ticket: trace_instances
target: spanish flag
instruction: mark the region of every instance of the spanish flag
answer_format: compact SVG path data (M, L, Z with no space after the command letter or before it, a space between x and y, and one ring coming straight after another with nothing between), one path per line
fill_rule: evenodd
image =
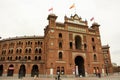
M68 8L71 9L75 7L75 4L73 4Z
M94 17L93 17L89 20L92 21L94 20Z
M47 11L53 11L53 7L52 7Z

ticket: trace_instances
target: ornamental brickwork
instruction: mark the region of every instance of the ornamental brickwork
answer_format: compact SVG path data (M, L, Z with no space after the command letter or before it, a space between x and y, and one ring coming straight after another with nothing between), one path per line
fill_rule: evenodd
M57 16L54 14L49 14L47 20L48 18L48 25L45 27L44 32L44 36L27 36L17 37L5 39L0 40L0 76L16 76L21 77L28 76L32 76L32 77L36 75L38 76L45 75L53 75L60 74L65 76L66 75L72 75L81 76L94 75L98 73L106 74L107 72L110 73L112 72L110 55L110 51L107 55L110 57L107 57L107 62L109 65L106 64L106 57L105 55L106 47L102 46L99 28L100 25L97 23L93 23L91 27L88 26L88 23L85 19L85 21L80 17L76 14L73 16L69 17L65 16L64 19L64 23L58 22L56 22ZM107 51L109 51L109 48L107 48Z

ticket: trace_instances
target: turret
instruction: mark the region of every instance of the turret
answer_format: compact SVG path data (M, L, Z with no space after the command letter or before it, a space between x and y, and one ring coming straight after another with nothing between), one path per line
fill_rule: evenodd
M92 29L99 30L99 26L100 26L98 23L94 22L91 27Z
M55 14L49 14L48 18L47 18L49 21L49 27L55 27L56 26L56 22L55 24L57 17Z
M91 27L93 29L96 31L96 34L100 34L99 31L99 27L100 25L98 23L94 22Z

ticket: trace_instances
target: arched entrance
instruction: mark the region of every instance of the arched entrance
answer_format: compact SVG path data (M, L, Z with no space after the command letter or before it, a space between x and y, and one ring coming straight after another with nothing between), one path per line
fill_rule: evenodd
M2 76L3 72L3 65L0 65L0 76Z
M8 69L7 76L13 76L14 68L15 67L11 64Z
M31 72L31 77L34 77L36 75L38 78L39 72L39 70L37 65L33 65Z
M75 71L77 76L83 76L84 78L85 74L84 64L84 60L81 56L77 56L75 59L75 65L76 65L75 69L76 67Z
M19 72L19 78L25 77L26 71L25 65L22 64L20 67Z

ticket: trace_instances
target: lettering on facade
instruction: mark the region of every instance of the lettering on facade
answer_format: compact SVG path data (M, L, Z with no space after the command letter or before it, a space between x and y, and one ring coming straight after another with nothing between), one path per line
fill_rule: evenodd
M80 28L69 26L68 27L68 31L72 31L77 32L86 33L86 29Z

